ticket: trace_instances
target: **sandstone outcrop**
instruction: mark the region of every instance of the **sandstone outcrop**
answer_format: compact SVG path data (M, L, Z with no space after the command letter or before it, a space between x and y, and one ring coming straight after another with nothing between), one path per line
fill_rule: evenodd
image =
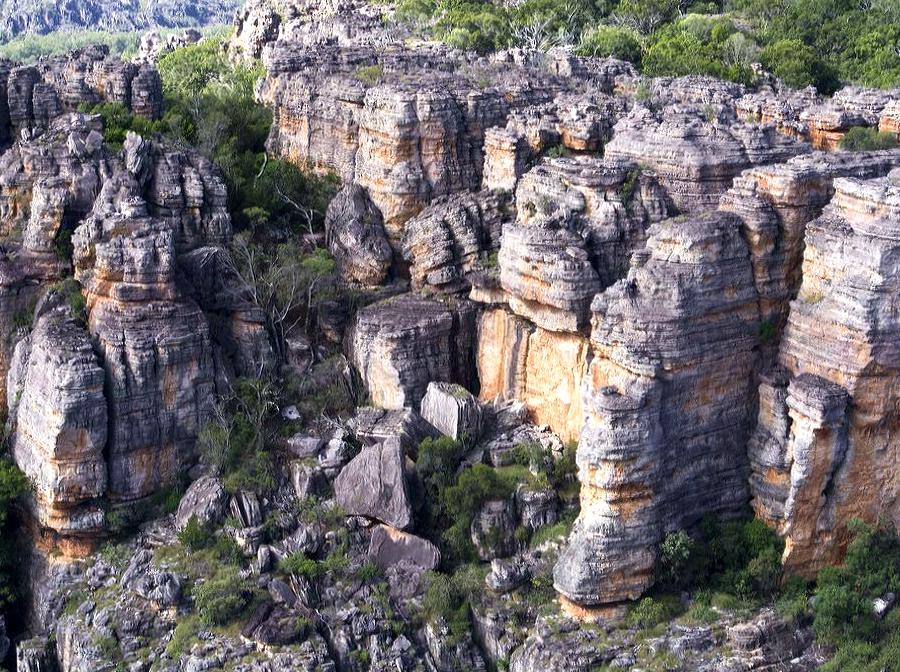
M898 523L896 501L900 486L892 468L899 458L893 437L896 411L891 391L897 379L897 341L900 330L890 306L897 289L896 251L900 248L900 190L895 176L865 181L845 177L834 181L835 196L819 218L807 225L802 284L797 298L792 303L778 359L779 367L761 381L759 425L748 449L753 470L751 482L756 512L786 535L785 563L792 571L808 574L840 560L849 538L847 523L854 517L872 521L883 515Z
M749 247L758 297L765 359L768 364L772 363L787 316L789 303L799 292L802 275L801 268L806 224L817 217L834 194L833 183L837 177L855 176L866 179L884 176L894 167L900 165L900 151L887 151L868 153L815 153L794 158L783 164L753 168L736 177L732 188L722 197L720 208L741 216L743 235Z
M11 450L13 458L35 485L30 504L31 512L42 529L51 529L64 537L67 544L74 546L97 535L104 525L105 516L99 502L107 491L107 474L104 456L108 421L104 385L104 373L85 328L72 314L68 297L56 291L44 302L31 333L17 345L9 375L8 396L11 400L10 419L12 429Z
M405 222L420 211L434 198L480 187L482 179L485 129L503 124L510 111L551 100L557 87L549 76L531 70L511 71L494 66L488 72L492 84L486 89L475 81L485 75L467 70L464 55L442 47L410 49L396 44L378 50L367 47L322 47L314 49L282 40L270 44L263 52L268 75L259 92L261 100L273 109L274 122L269 142L270 151L301 166L335 173L346 182L354 181L366 188L373 202L381 212L390 241L399 249Z
M773 125L748 124L737 121L730 110L705 109L695 106L673 106L656 113L645 107L638 107L616 124L612 139L606 146L605 158L633 161L654 171L667 192L670 201L678 211L689 213L715 207L719 198L731 185L732 181L741 171L752 166L782 162L792 157L809 151L809 146L778 133Z
M503 241L499 254L500 284L513 311L547 330L579 332L587 325L589 303L596 293L624 275L632 251L644 244L647 225L664 217L667 211L664 195L653 175L642 173L634 163L581 157L546 161L522 177L516 191L517 220L503 224Z
M590 347L587 338L580 335L548 331L512 314L506 308L489 308L478 317L476 364L480 386L479 397L485 401L518 399L525 403L532 418L538 425L548 425L566 440L578 439L583 422L582 384L588 369Z
M685 219L667 220L651 227L647 248L638 254L628 276L594 299L591 344L595 354L583 387L586 419L577 451L582 509L567 546L553 571L556 587L566 598L587 606L637 598L652 582L657 544L666 532L692 525L707 513L738 515L748 500L745 442L752 423L754 346L758 329L756 295L747 251L734 216L715 212Z
M386 409L417 408L430 382L455 382L467 387L473 368L471 364L474 351L474 306L464 301L452 307L439 302L407 293L375 303L359 311L348 341L352 362L360 374L374 405Z

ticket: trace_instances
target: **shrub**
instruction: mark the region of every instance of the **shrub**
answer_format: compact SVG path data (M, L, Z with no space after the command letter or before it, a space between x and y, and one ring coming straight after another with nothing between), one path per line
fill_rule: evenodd
M184 528L177 533L178 541L187 549L193 551L199 551L209 546L213 540L213 536L206 526L201 523L196 516L191 516Z
M638 34L629 29L615 26L599 25L585 35L578 47L578 53L588 56L612 57L631 62L635 64L640 64L642 53L642 49Z
M286 573L312 580L316 579L323 574L325 569L321 563L307 556L303 553L294 553L281 560L279 564L280 569Z
M796 39L783 39L768 45L761 51L761 60L764 66L788 85L795 88L802 88L813 85L822 92L828 94L832 93L838 88L839 83L833 71L821 57L816 49Z
M850 129L841 141L840 148L845 151L871 151L893 149L898 147L898 139L893 133L885 132L879 132L876 128L859 127L855 127Z
M665 604L656 600L652 597L645 597L638 602L629 612L626 619L629 625L642 628L650 628L669 619L670 615Z
M14 552L13 546L14 536L8 528L9 524L9 515L13 502L28 491L30 484L23 472L12 462L5 458L0 458L0 609L4 608L14 601L16 594L10 571L14 561Z
M693 577L689 575L691 555L694 551L694 542L684 530L668 534L664 539L660 547L660 578L667 585L677 588L689 585L693 582Z
M203 622L209 625L227 625L236 619L246 608L250 602L252 591L248 583L239 576L236 571L230 571L198 586L193 590L194 599L198 614Z
M189 651L193 643L198 642L198 636L201 629L201 624L198 618L194 616L190 616L180 619L173 632L172 637L166 647L166 652L173 660L178 660Z

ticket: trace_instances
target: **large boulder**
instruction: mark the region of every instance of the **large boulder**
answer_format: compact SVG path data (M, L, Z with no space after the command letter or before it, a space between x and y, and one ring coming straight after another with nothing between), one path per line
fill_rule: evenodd
M344 467L333 483L337 504L349 514L369 517L401 530L407 528L412 524L413 510L405 470L405 458L399 440L389 440L379 446L367 447Z
M203 525L215 525L223 519L228 505L228 495L224 489L221 479L217 477L207 475L203 476L192 483L179 503L175 519L176 529L183 530L191 519L195 518Z
M460 442L473 443L479 438L482 420L481 408L473 395L460 385L449 383L430 383L421 404L421 414L423 419L442 434Z
M437 547L427 540L385 525L378 525L373 528L368 550L368 557L383 571L399 563L405 563L423 571L436 569L440 563L441 555Z
M386 279L392 263L393 253L384 231L381 214L369 198L365 189L355 184L349 184L336 195L329 205L325 219L326 238L329 249L344 279L367 286L379 285Z

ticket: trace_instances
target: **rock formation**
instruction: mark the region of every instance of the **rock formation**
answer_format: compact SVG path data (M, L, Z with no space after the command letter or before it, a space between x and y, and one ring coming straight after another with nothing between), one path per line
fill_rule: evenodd
M710 213L667 221L652 226L646 250L637 254L627 277L596 297L592 305L593 321L591 340L594 356L583 389L586 420L579 442L578 459L582 509L567 547L557 563L554 576L557 589L567 598L583 605L600 605L638 597L653 581L656 546L666 532L689 526L705 514L737 515L746 504L748 467L744 447L753 417L753 350L758 330L756 296L746 247L734 216L723 213Z
M882 515L898 522L897 495L900 488L892 466L899 460L892 429L896 420L891 390L896 381L896 342L900 329L890 307L897 280L896 256L900 239L900 185L895 172L889 177L866 181L845 177L834 181L835 196L819 218L807 225L800 294L792 302L776 368L761 381L759 425L748 447L753 469L751 484L756 512L786 535L785 564L793 571L809 574L840 559L849 537L847 522L856 517L871 521Z

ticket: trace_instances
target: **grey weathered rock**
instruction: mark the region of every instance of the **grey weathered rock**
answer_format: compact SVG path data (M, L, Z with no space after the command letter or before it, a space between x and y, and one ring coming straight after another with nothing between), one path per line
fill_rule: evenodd
M391 437L398 437L406 454L414 454L421 441L436 434L432 427L425 422L417 412L409 408L393 410L388 410L371 407L362 407L357 410L352 422L352 427L356 438L365 445L373 445L381 443Z
M31 334L17 345L8 379L8 397L11 401L10 415L15 431L11 438L11 452L15 461L35 485L31 500L32 513L42 528L49 528L63 535L73 550L100 533L106 520L98 501L106 494L107 478L104 450L107 440L107 402L104 390L104 374L85 328L71 313L67 297L54 293L44 303Z
M427 540L385 525L378 525L373 528L368 549L368 557L383 571L399 563L404 563L422 571L427 571L436 569L440 563L440 553L436 546Z
M325 219L326 238L329 249L345 279L364 285L379 285L386 279L392 263L393 253L384 231L381 214L368 197L366 190L355 184L350 184L342 189L329 204Z
M516 556L509 559L491 559L491 570L486 579L486 585L493 590L502 593L510 592L532 579L531 564L521 557Z
M342 469L334 483L336 501L348 514L366 516L402 530L412 525L412 507L404 469L404 457L399 440L388 440L383 445L366 447Z
M471 366L474 312L464 303L458 304L455 310L437 301L406 294L381 301L360 310L349 338L352 362L361 375L374 405L388 409L418 406L431 381L467 383L472 371Z
M46 637L37 637L31 639L18 642L16 646L16 669L20 672L54 672L57 668L53 648Z
M555 524L558 519L558 501L556 493L552 488L538 489L522 486L516 491L516 506L519 516L521 525L527 529L536 530L542 527Z
M176 529L182 530L193 517L202 525L207 526L213 526L219 523L224 518L228 503L228 495L224 489L221 479L214 476L203 476L191 484L180 501L175 518Z
M582 510L554 571L555 585L565 597L583 605L594 605L636 598L652 583L657 546L665 532L690 526L705 514L738 515L748 502L746 444L752 424L754 347L759 329L756 295L748 253L734 215L711 213L682 220L669 220L651 227L647 249L637 254L627 277L594 299L592 337L594 356L584 387L586 418L577 452Z
M613 139L605 146L606 158L632 160L656 172L674 206L681 212L695 212L715 206L719 198L731 185L732 180L743 170L752 166L782 162L793 156L810 151L810 147L778 133L775 127L736 123L731 113L726 110L709 117L698 107L671 106L656 114L644 107L637 108L615 126Z
M306 460L295 460L290 463L290 478L296 497L302 502L309 498L322 494L327 491L327 479L323 470L318 464L312 464Z
M517 543L514 535L517 527L514 503L510 500L493 500L484 503L472 521L471 530L471 538L479 558L486 561L509 556L516 551Z
M430 383L422 400L420 411L423 419L443 435L464 443L473 443L477 441L481 433L482 415L481 409L474 396L461 386L449 383Z

